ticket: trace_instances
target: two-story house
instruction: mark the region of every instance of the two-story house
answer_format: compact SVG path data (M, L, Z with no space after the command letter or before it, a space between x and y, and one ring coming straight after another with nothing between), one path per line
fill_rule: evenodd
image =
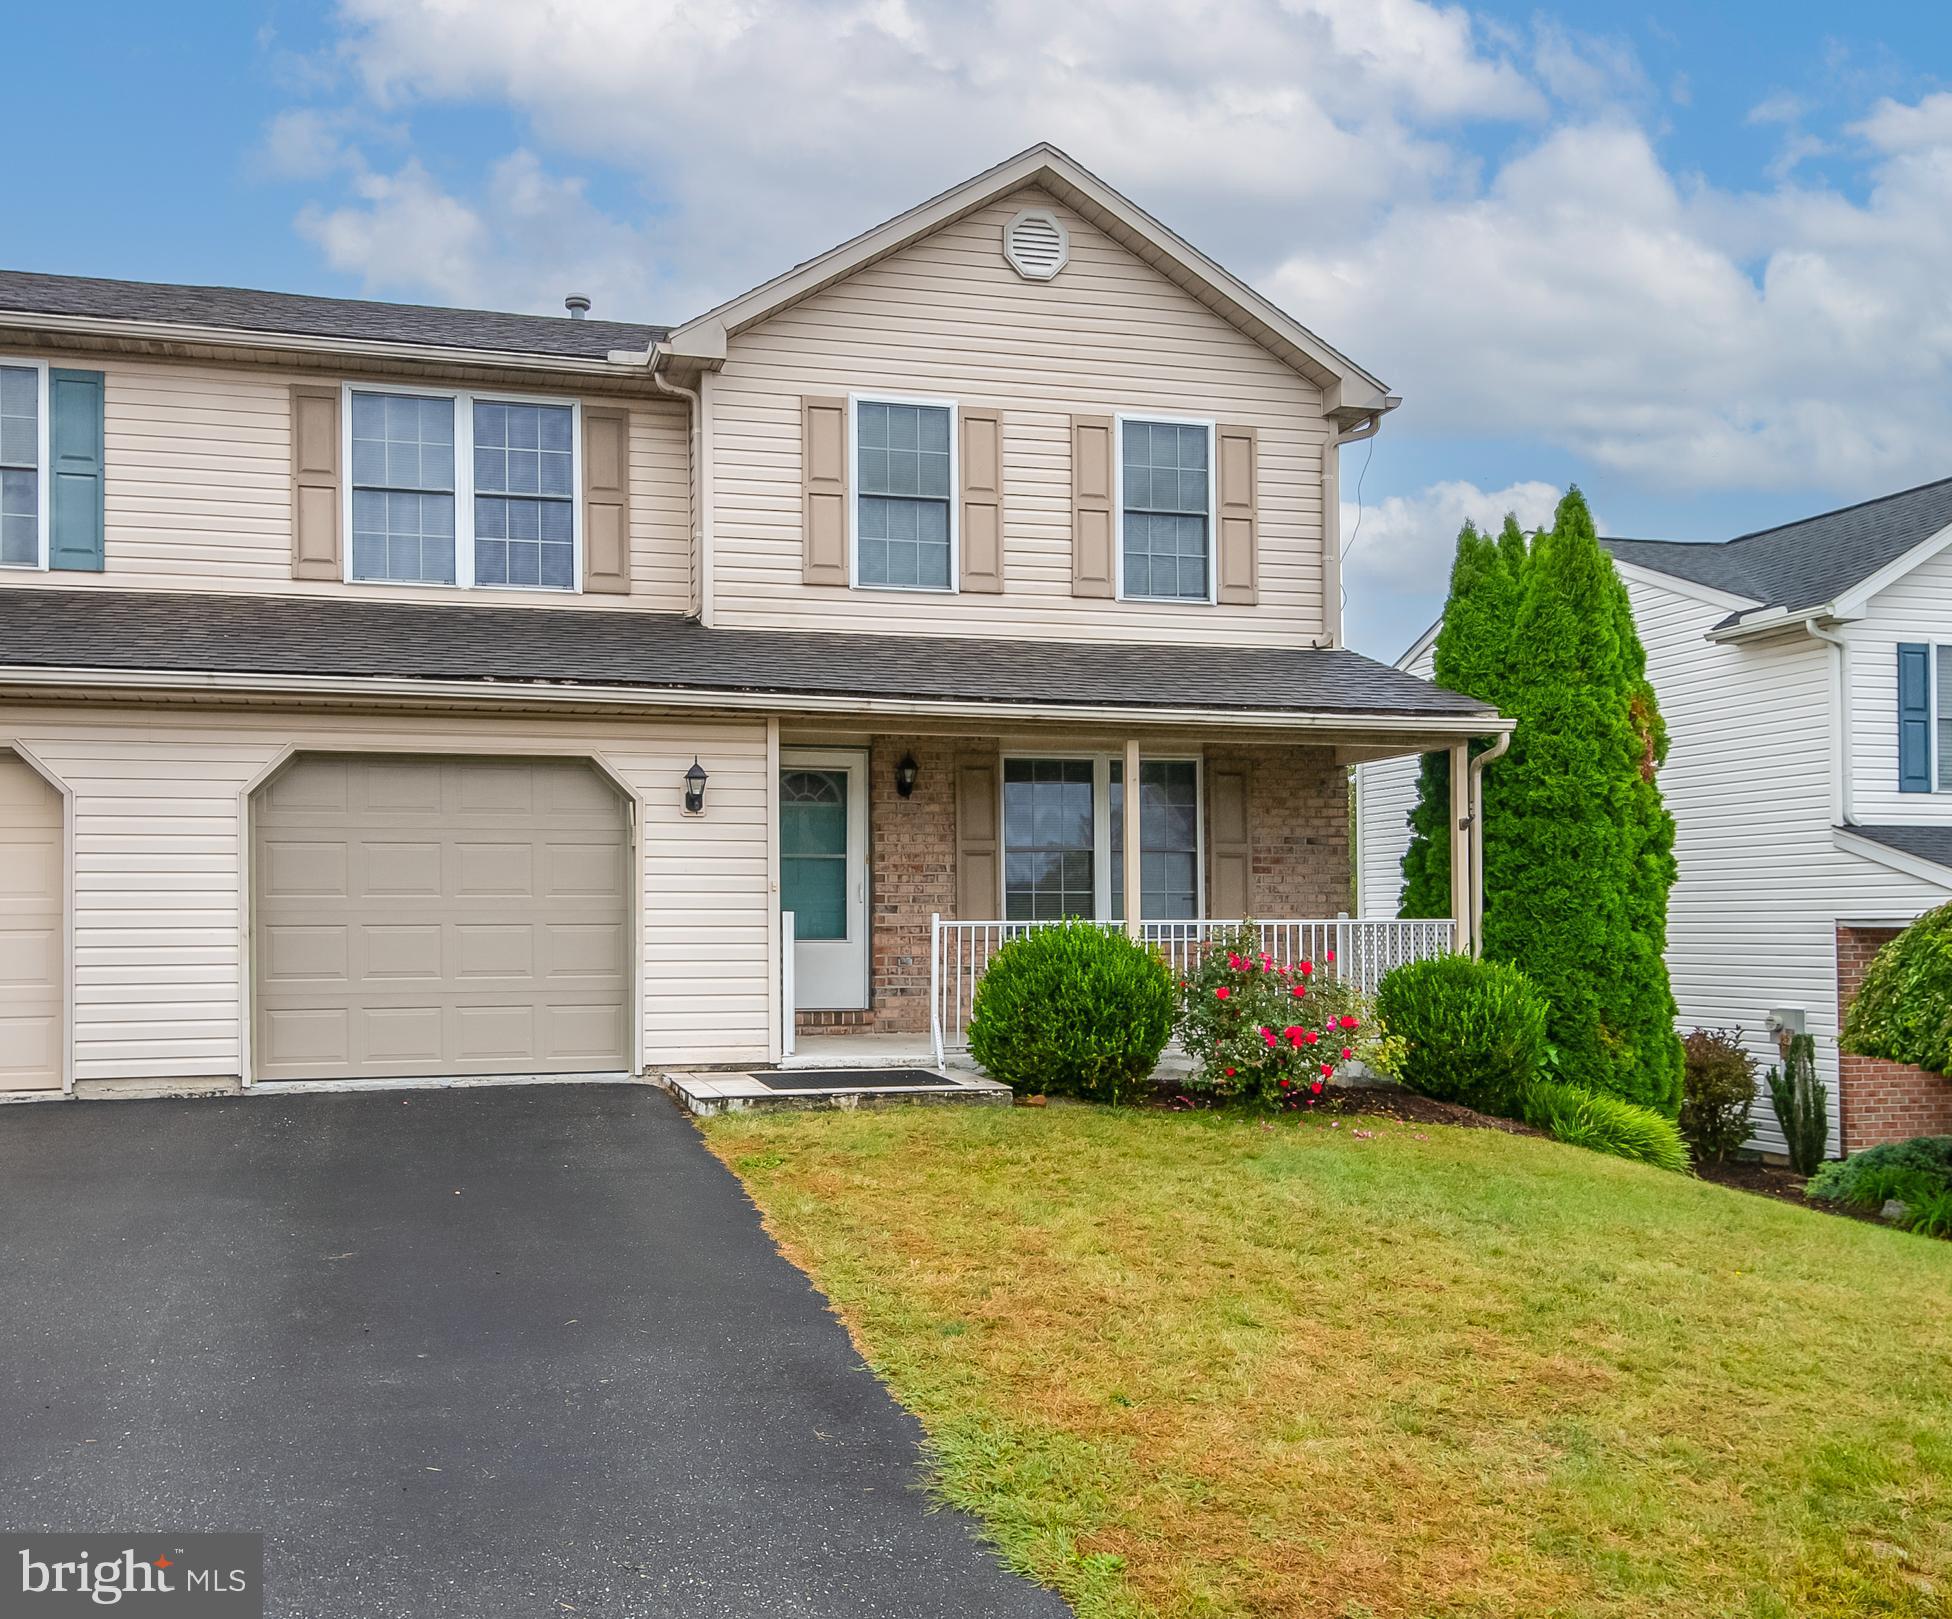
M1667 956L1681 1027L1740 1027L1760 1063L1777 1061L1776 1029L1810 1031L1833 1103L1832 1153L1926 1133L1952 1133L1952 1080L1838 1051L1839 1023L1872 953L1915 917L1952 899L1952 479L1715 544L1605 539L1626 585L1672 744L1659 782L1677 824L1678 881L1671 895ZM1396 760L1359 767L1359 885L1364 906L1382 915L1397 905L1416 766ZM1773 1152L1784 1146L1765 1094L1756 1111L1756 1143ZM1434 627L1399 660L1405 670L1429 674Z
M1498 716L1341 645L1336 446L1372 433L1395 401L1376 379L1059 152L1039 146L677 328L552 318L16 273L0 274L0 838L0 1090L85 1093L159 1081L220 1085L419 1076L629 1073L778 1060L802 1027L922 1033L1002 929L1060 916L1138 917L1162 941L1190 939L1213 918L1331 919L1348 909L1347 767L1498 731ZM1367 960L1453 941L1447 928L1353 934Z

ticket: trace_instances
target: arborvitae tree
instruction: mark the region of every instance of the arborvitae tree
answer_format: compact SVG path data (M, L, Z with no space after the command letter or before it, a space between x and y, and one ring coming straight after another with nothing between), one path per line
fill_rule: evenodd
M1500 706L1527 542L1514 516L1507 516L1503 532L1495 538L1482 533L1468 519L1460 532L1450 578L1450 593L1434 649L1433 680L1437 685ZM1406 879L1398 913L1405 917L1448 917L1451 913L1450 869L1451 819L1449 756L1439 752L1422 756L1416 803L1410 814L1411 840L1401 865Z
M1489 770L1498 779L1494 807L1487 802L1485 954L1520 965L1546 995L1559 1077L1674 1114L1680 1099L1682 1058L1664 960L1667 894L1674 877L1673 826L1653 778L1667 746L1626 593L1597 539L1585 501L1575 488L1560 502L1553 529L1533 542L1511 631L1512 655L1498 703L1518 721L1510 754Z

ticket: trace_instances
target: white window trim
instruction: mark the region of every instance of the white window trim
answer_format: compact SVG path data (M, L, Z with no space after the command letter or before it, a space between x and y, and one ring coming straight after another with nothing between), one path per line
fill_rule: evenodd
M581 400L497 390L456 390L370 382L344 382L341 401L342 530L342 578L345 583L374 587L445 590L466 589L502 592L535 592L555 597L583 594L584 547L583 434ZM353 574L353 540L352 397L356 393L450 399L454 402L455 498L455 583L427 580L359 580ZM568 588L540 585L478 583L474 576L475 557L472 414L475 402L567 406L571 412L571 443L572 579Z
M1940 714L1938 696L1940 662L1950 648L1933 641L1928 643L1928 773L1929 789L1932 794L1952 794L1952 788L1941 784L1940 773L1941 752L1938 723Z
M1112 873L1110 792L1112 764L1123 765L1124 753L1099 752L1089 748L1011 748L1001 752L997 777L998 878L997 913L1000 920L1007 915L1007 863L1009 851L1005 773L1009 762L1024 760L1090 761L1092 768L1093 804L1093 920L1112 922ZM1206 863L1204 761L1199 753L1148 753L1141 753L1140 763L1191 763L1195 770L1195 841L1196 875L1195 918L1204 917L1206 906Z
M1217 498L1218 469L1215 460L1218 419L1153 412L1130 411L1114 414L1113 490L1116 599L1184 605L1214 605L1217 600ZM1162 596L1128 593L1125 584L1124 537L1123 447L1124 427L1129 422L1187 425L1205 428L1208 437L1207 586L1205 597Z
M52 477L51 472L50 368L47 360L0 355L0 366L36 371L38 389L37 422L38 435L37 502L38 556L34 563L0 563L0 572L47 571L49 567Z
M854 589L933 596L959 595L960 563L960 473L959 412L956 400L882 392L849 392L847 444L848 530L849 587ZM858 411L861 403L890 404L944 408L949 412L949 556L948 585L940 587L876 584L862 581L859 575L858 505L861 498L858 455Z

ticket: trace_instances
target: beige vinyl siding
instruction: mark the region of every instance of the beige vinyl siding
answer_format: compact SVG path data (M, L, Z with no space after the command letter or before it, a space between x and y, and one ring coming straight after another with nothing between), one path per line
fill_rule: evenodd
M724 626L912 631L1039 638L1295 644L1323 632L1322 461L1327 435L1319 390L1120 245L1031 188L943 229L732 339L725 369L713 379L714 621ZM806 586L801 578L801 396L855 393L950 399L1003 412L1007 549L1003 592L964 595ZM1259 605L1234 606L1083 599L1072 596L1071 415L1120 412L1205 417L1259 429ZM1071 262L1052 282L1025 282L1001 258L1002 225L1022 207L1055 207L1070 229Z
M237 1075L243 1050L243 794L293 745L384 751L594 755L642 798L642 909L637 941L643 984L643 1057L648 1064L765 1060L769 1044L769 800L764 721L645 721L635 724L467 717L376 717L33 708L0 710L0 743L17 739L74 793L75 1076L79 1080ZM680 778L696 754L711 772L707 813L691 819L680 811Z
M631 593L617 596L514 590L473 591L294 580L291 576L291 382L331 380L318 374L145 361L79 359L105 373L106 538L105 583L122 588L315 595L321 591L364 599L439 600L684 612L689 596L688 417L682 400L630 401ZM97 575L8 571L0 582L100 589Z

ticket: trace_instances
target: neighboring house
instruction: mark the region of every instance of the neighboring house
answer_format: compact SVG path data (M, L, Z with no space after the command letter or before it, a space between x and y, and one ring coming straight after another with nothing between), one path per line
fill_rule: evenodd
M1629 593L1672 745L1659 782L1676 821L1679 880L1671 895L1667 955L1681 1026L1739 1026L1761 1062L1776 1060L1772 1022L1810 1031L1834 1106L1832 1152L1924 1133L1952 1133L1952 1079L1838 1052L1839 1021L1872 952L1913 918L1952 899L1952 479L1717 544L1604 540ZM1365 913L1386 915L1397 903L1416 765L1398 760L1359 768L1359 880ZM1766 1099L1757 1106L1757 1143L1779 1151L1781 1137ZM1398 665L1428 675L1434 628Z
M1120 915L1131 885L1154 933L1215 917L1332 918L1348 909L1347 765L1500 730L1493 713L1340 645L1336 445L1372 433L1395 401L1378 381L1061 154L1040 146L678 328L0 273L0 839L0 1090L58 1092L142 1083L625 1071L779 1059L798 1024L924 1032L947 950L1006 920Z

